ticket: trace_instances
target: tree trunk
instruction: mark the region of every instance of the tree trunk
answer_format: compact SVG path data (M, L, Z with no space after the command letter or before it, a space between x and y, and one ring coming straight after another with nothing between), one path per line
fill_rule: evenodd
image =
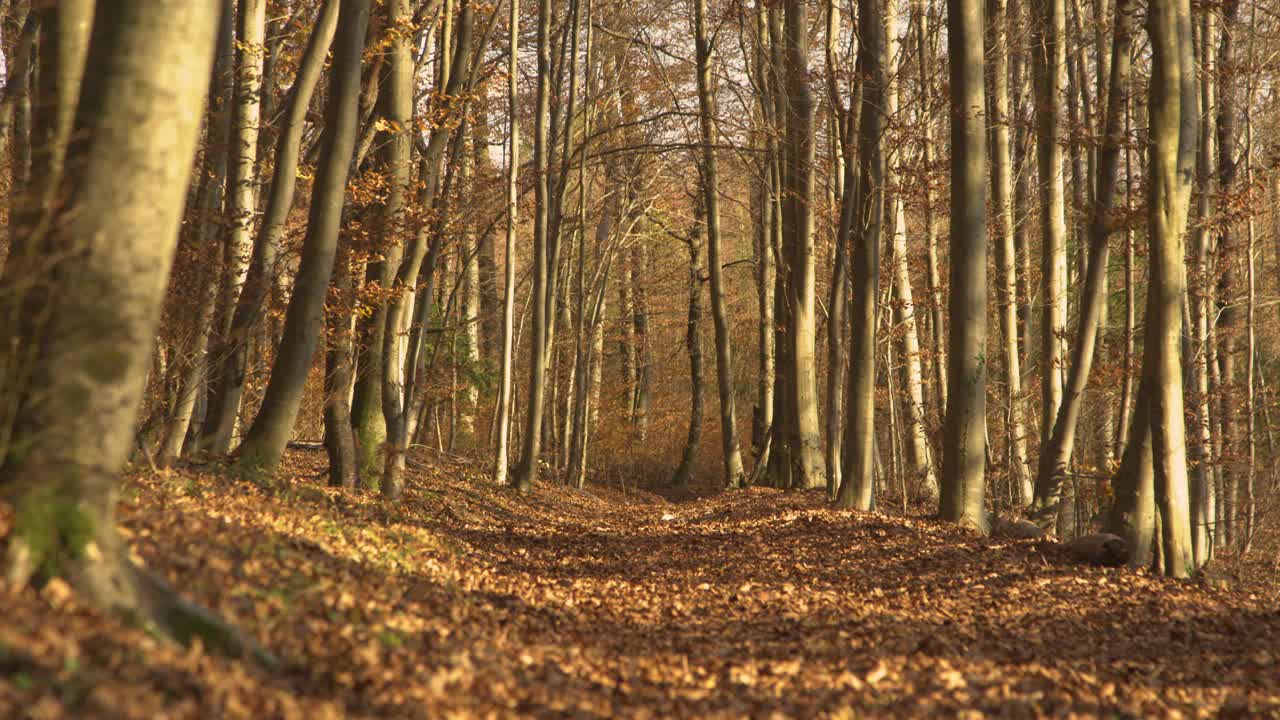
M1148 220L1150 269L1144 373L1151 376L1150 415L1155 492L1161 521L1163 570L1167 575L1186 577L1194 570L1188 498L1185 428L1183 412L1180 309L1185 291L1184 243L1183 236L1194 169L1197 120L1194 61L1192 55L1190 10L1188 0L1154 0L1149 7L1148 28L1152 49L1152 71L1149 101Z
M720 414L721 443L725 485L730 488L742 486L746 481L737 433L733 369L733 356L722 272L718 157L714 146L718 139L711 61L713 50L708 37L705 0L695 0L695 29L702 169L702 190L707 239L708 271L710 283L710 300L714 329ZM691 247L691 254L697 251Z
M518 217L519 131L518 105L519 0L510 0L508 51L508 85L507 89L509 133L507 152L506 203L507 209L507 221L504 245L504 285L502 325L502 346L500 363L498 396L495 411L495 436L494 480L497 485L506 485L508 473L508 447L510 432L512 384L515 276L515 246L517 239Z
M361 59L369 15L370 0L341 0L339 25L344 32L336 37L324 142L313 188L309 217L295 287L287 309L282 340L260 410L238 451L240 471L252 478L264 478L275 471L291 436L323 321L324 302L334 262L343 209L345 188L356 138Z
M928 40L928 0L914 0L916 52L920 85L920 114L924 118L921 131L922 168L928 174L923 185L923 232L925 244L927 272L926 277L929 300L931 342L933 349L932 363L937 415L945 415L947 401L946 368L946 340L940 267L937 250L937 227L933 187L930 178L935 160L935 150L933 138L931 101L933 93L932 69L933 53Z
M788 431L791 436L793 472L790 487L815 488L826 486L819 420L815 346L816 326L814 227L813 215L815 147L812 92L809 83L808 6L803 0L786 0L784 25L786 125L786 171L784 177L784 235L789 278L787 299L790 309L787 340L790 346L789 399L792 409Z
M168 273L171 265L202 114L199 109L208 86L219 5L171 0L99 1L87 67L97 68L81 89L76 131L58 187L71 200L44 218L52 232L37 239L32 225L14 229L48 249L59 260L46 269L51 301L41 322L29 322L19 331L38 362L26 367L5 363L6 387L22 388L12 426L25 453L5 455L3 490L16 507L15 529L9 541L8 586L21 587L34 575L64 575L91 603L126 615L182 642L199 636L207 647L238 655L250 647L243 638L207 613L180 600L163 582L133 564L115 523L118 474L129 454ZM63 2L57 11L88 10L86 6ZM5 291L6 301L22 301Z
M1061 100L1066 58L1064 0L1033 0L1035 28L1032 53L1034 70L1037 128L1037 155L1040 191L1042 236L1041 273L1044 291L1041 336L1042 403L1041 408L1041 448L1048 446L1055 418L1062 401L1063 337L1066 331L1067 314L1066 241L1063 155L1060 143L1061 127ZM1047 488L1036 488L1035 505L1043 508L1053 501L1042 494Z
M705 400L703 376L702 341L701 320L702 316L701 283L701 251L698 235L700 228L696 227L688 235L689 269L689 292L686 337L686 346L690 363L691 393L689 427L680 463L672 476L671 484L680 487L688 486L691 478L702 429ZM702 27L703 0L697 0L699 27Z
M937 479L931 459L926 431L922 365L916 308L909 270L905 206L892 158L901 156L889 151L885 161L886 198L883 202L889 224L889 241L892 245L892 286L894 300L891 304L893 324L901 334L904 394L895 395L905 400L904 421L906 456L905 469L911 484L908 494L930 501L936 500L938 492ZM895 56L899 58L895 78L905 77L906 63L898 54L898 45L893 32L886 35L885 51L886 68ZM890 117L897 116L899 104L899 86L902 81L886 78L886 108ZM897 26L896 13L892 3L885 6L885 27L892 28Z
M351 322L354 297L350 251L340 248L333 273L333 281L326 310L327 325L323 420L324 424L324 443L329 459L329 482L332 487L356 488L359 479L355 438L351 422L350 393L354 376L354 343Z
M948 401L944 429L940 508L941 519L987 531L988 525L984 505L985 476L986 328L986 160L986 137L984 103L983 0L948 0L948 22L952 128L950 270L950 297L947 310L954 323L949 336Z
M1059 409L1049 443L1042 448L1037 479L1037 495L1047 509L1059 504L1071 457L1085 389L1093 362L1103 309L1107 300L1105 279L1108 268L1111 214L1114 204L1121 148L1124 143L1124 109L1128 93L1133 15L1128 0L1117 0L1109 95L1105 134L1101 151L1097 191L1089 227L1089 250L1078 325L1072 345L1073 355L1063 403Z
M1006 429L1006 458L1009 481L1017 491L1017 501L1024 505L1030 502L1033 490L1028 476L1024 419L1022 411L1021 362L1018 331L1017 262L1013 208L1013 182L1010 126L1012 119L1009 100L1009 62L1007 0L989 0L986 35L991 64L987 72L988 94L988 109L991 119L989 134L993 206L996 216L995 256L996 260L996 286L1002 342L1002 357L1005 373L1004 417Z
M210 378L212 383L204 442L205 449L216 454L227 454L231 449L244 385L243 366L237 371L234 360L223 361L223 356L234 344L232 333L234 315L248 274L252 253L257 177L258 141L261 118L261 99L266 0L239 0L236 28L236 84L230 144L228 148L230 175L227 182L226 220L230 225L224 252L220 294L218 302L216 357L212 368L216 371Z
M881 241L884 212L885 163L883 149L885 121L886 73L885 11L881 0L859 0L861 28L856 67L861 80L861 110L859 115L857 184L852 193L845 192L850 201L841 211L850 217L852 230L858 238L852 257L852 301L849 308L850 338L849 374L845 392L845 423L842 456L842 481L837 500L838 507L870 510L873 504L874 486L873 448L875 431L876 336L879 319L878 309Z
M204 218L197 231L198 246L202 262L197 274L199 293L191 345L179 381L178 395L166 429L158 460L160 467L168 467L181 455L198 399L204 390L209 365L208 348L221 276L221 261L213 252L222 236L222 225L215 219L221 214L227 174L227 152L219 152L229 144L231 127L230 103L234 94L234 0L220 0L221 19L216 48L205 140L211 151L206 153L196 204Z
M547 342L549 277L552 270L549 266L548 227L549 211L548 165L548 117L550 98L550 64L551 0L539 0L537 39L537 92L535 116L534 163L536 206L534 222L533 316L528 399L526 405L526 421L520 459L515 472L514 484L522 493L531 491L538 474L546 377Z

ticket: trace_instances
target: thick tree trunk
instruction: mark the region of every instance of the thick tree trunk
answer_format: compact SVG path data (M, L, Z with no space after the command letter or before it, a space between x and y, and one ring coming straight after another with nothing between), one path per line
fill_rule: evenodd
M334 262L343 209L345 188L356 138L361 59L369 15L370 0L341 0L339 24L343 32L336 38L323 150L314 183L309 216L295 287L287 309L282 340L258 416L254 420L238 452L240 470L252 478L264 478L275 471L291 436L323 321L324 302Z
M873 504L874 484L873 448L875 432L875 396L880 258L884 209L885 160L884 143L886 84L886 32L883 0L859 0L861 28L857 59L858 75L862 78L858 141L858 180L853 194L845 193L851 202L841 211L850 215L853 231L859 239L852 254L852 299L849 310L850 336L849 374L845 395L845 424L842 457L842 482L837 498L838 507L870 510Z
M950 271L950 297L947 311L954 322L949 336L948 401L944 430L940 507L940 518L987 531L988 525L984 506L985 474L986 333L987 269L986 208L986 114L984 110L984 58L983 54L984 12L982 0L948 0L952 131Z
M34 574L62 574L95 605L123 613L182 642L199 636L206 646L238 655L250 647L242 637L205 612L179 600L162 582L134 565L116 528L117 475L128 457L191 170L212 59L219 5L172 0L99 1L87 65L99 69L82 86L74 138L59 186L70 200L45 219L53 231L38 241L60 259L47 269L51 301L41 323L29 322L19 330L38 361L32 366L5 364L7 388L22 388L12 426L25 453L6 455L2 488L17 510L14 534L9 538L8 577L11 587L21 587ZM14 228L30 237L33 225ZM22 301L6 291L6 301Z
M1184 242L1183 238L1193 174L1197 124L1194 63L1192 52L1189 0L1154 0L1149 7L1148 30L1152 47L1152 72L1149 105L1148 220L1150 269L1144 371L1151 378L1150 415L1155 494L1160 515L1163 573L1182 578L1194 571L1190 523L1182 385L1180 308L1185 292Z

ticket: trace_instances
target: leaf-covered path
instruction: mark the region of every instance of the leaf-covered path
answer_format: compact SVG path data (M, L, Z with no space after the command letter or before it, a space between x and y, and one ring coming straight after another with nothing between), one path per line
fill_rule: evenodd
M753 489L682 503L615 489L581 494L548 485L524 497L492 488L461 465L418 469L403 505L323 488L314 477L323 457L301 453L291 459L295 479L287 491L268 495L210 473L135 477L122 516L139 557L188 594L228 615L279 656L285 667L273 676L196 650L179 650L84 609L59 585L20 595L0 625L0 716L67 717L601 717L838 717L982 714L1015 717L1055 716L1280 715L1280 617L1275 600L1070 563L1053 543L977 538L928 520L831 511L819 494Z

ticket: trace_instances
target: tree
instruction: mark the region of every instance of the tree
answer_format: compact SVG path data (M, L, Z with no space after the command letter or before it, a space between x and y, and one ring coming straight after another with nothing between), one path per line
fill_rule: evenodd
M507 219L504 246L504 285L502 326L502 344L498 396L495 412L496 437L494 467L494 481L500 485L506 484L508 470L508 445L510 434L510 412L512 383L515 275L514 253L518 223L519 133L518 107L519 0L510 0L508 48L508 85L507 89L509 133L507 153L506 194L506 209Z
M857 185L842 212L848 214L858 242L851 253L853 295L849 309L850 339L849 373L845 391L845 424L842 457L842 482L836 503L841 507L868 510L873 506L875 421L875 391L880 260L884 206L885 161L883 153L886 83L885 60L885 16L881 0L859 0L861 31L857 59L858 73L861 77L861 110L859 114Z
M18 314L20 325L5 328L6 345L31 352L31 364L10 352L5 361L6 387L16 390L15 414L4 418L10 436L0 487L18 511L5 569L11 587L21 587L34 577L63 576L95 605L125 614L182 642L199 636L207 646L239 655L249 644L207 612L182 601L163 581L135 565L115 523L118 475L129 454L168 273L171 266L202 115L200 110L209 80L219 5L175 0L103 0L95 4L70 2L57 5L59 28L88 27L86 13L94 15L92 32L72 138L61 173L52 179L64 199L34 224L19 224L14 231L55 258L35 278L47 303L43 312ZM5 302L24 303L16 287L6 284ZM43 163L39 172L57 172L58 163Z
M1148 397L1155 494L1160 517L1163 573L1182 578L1194 572L1188 493L1181 354L1181 308L1186 287L1184 233L1194 168L1198 120L1189 0L1153 0L1149 6L1147 26L1152 48L1151 88L1149 93L1148 220L1150 271L1147 311L1147 331L1144 349L1144 380L1150 375Z
M230 173L227 183L226 215L231 227L225 243L216 329L219 339L215 360L208 414L204 428L204 446L213 453L224 454L231 450L243 392L247 338L238 339L232 336L234 316L250 270L252 256L258 252L254 247L253 234L257 192L258 139L261 120L262 79L266 0L239 0L236 28L236 68L231 140L228 148Z
M790 435L793 467L792 487L813 488L825 486L825 474L821 443L816 372L816 324L814 228L813 212L815 147L812 92L809 83L808 6L803 0L786 0L784 29L785 107L786 120L783 219L784 246L788 267L787 299L789 307L787 330L789 364L787 368L788 400L792 406L782 430Z
M951 88L951 166L950 295L947 309L952 320L948 349L948 402L944 428L940 507L941 518L986 531L988 527L983 500L985 487L986 317L987 286L986 281L986 139L984 101L984 61L983 52L984 12L982 0L948 0L949 65Z
M1033 0L1034 37L1032 50L1035 99L1037 161L1040 191L1042 244L1041 251L1041 276L1044 290L1041 329L1041 448L1048 447L1055 417L1062 400L1063 336L1066 332L1067 312L1067 270L1063 156L1061 144L1061 100L1066 60L1064 0ZM1039 508L1048 508L1054 500L1048 496L1048 487L1041 483L1035 489L1034 504Z
M733 382L733 355L726 308L721 253L719 165L715 146L717 135L711 62L714 50L707 35L706 0L694 0L696 57L698 85L702 191L707 235L708 272L715 339L724 479L726 486L737 487L744 484L745 478L737 434L735 401Z
M369 15L370 0L341 0L338 24L342 31L336 39L323 146L314 184L305 238L294 290L287 309L282 340L260 410L237 453L240 471L258 479L275 471L291 436L323 322L324 305L336 253L347 179L356 140L361 61Z
M549 208L548 169L548 122L550 85L551 0L539 0L537 39L538 67L533 171L536 200L534 224L533 315L533 339L531 345L529 384L524 440L513 484L522 492L530 491L537 477L541 441L546 372L549 280L548 231Z

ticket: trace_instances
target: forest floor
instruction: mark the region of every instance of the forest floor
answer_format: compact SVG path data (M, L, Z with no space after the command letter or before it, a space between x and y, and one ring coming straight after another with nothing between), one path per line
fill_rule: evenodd
M289 459L291 482L270 494L218 474L211 466L131 476L120 514L137 558L188 595L230 618L281 659L275 672L165 643L82 606L64 583L0 596L0 717L211 718L691 717L1162 716L1280 716L1280 598L1259 588L1223 589L1074 564L1055 542L982 538L927 519L830 510L821 494L754 489L674 502L630 489L595 489L582 493L546 483L525 497L490 486L477 467L458 462L415 467L403 503L324 487L324 453L294 452Z

